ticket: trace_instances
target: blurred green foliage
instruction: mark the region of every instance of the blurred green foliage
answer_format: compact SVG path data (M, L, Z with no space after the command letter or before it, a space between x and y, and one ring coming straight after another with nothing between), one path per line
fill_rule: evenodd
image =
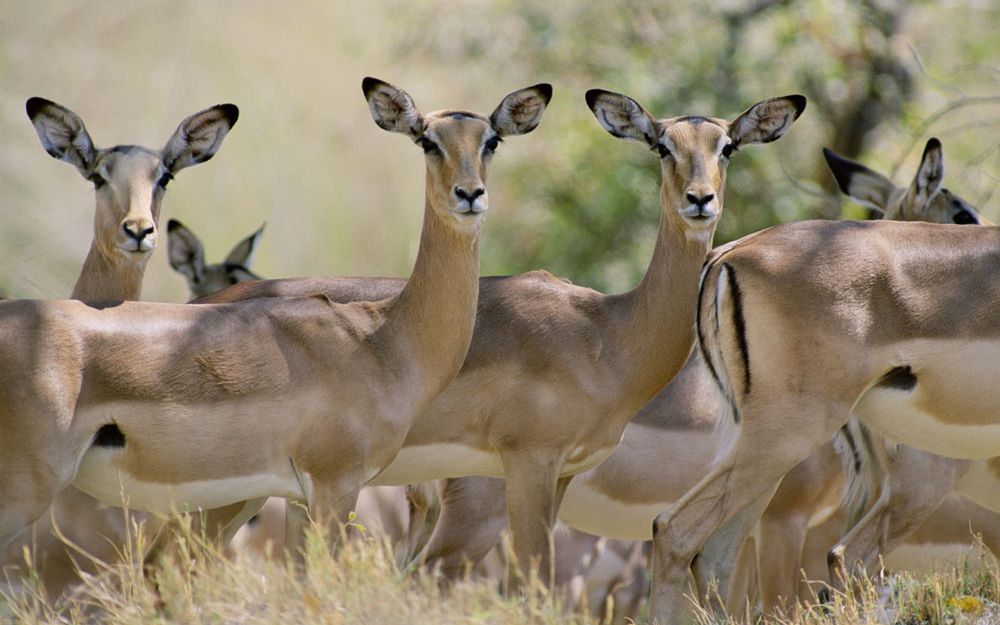
M659 167L654 154L643 154L640 145L619 145L590 118L582 97L587 88L598 87L629 94L658 117L700 113L731 119L758 100L788 93L804 93L811 101L802 119L780 143L743 149L729 168L725 214L715 239L718 244L773 224L811 217L841 217L844 209L821 157L821 145L887 170L894 159L905 157L908 144L926 138L921 124L939 100L927 95L997 94L999 66L976 65L998 60L997 11L991 4L868 0L857 2L819 0L730 0L719 2L631 0L619 3L593 3L570 0L507 0L492 2L452 2L430 6L398 1L392 12L407 34L394 44L408 59L453 65L457 74L476 71L485 60L502 61L505 70L493 79L512 88L518 81L552 80L557 94L541 130L558 148L504 165L503 177L516 181L517 197L530 199L511 218L494 225L483 246L486 265L515 273L540 266L595 288L618 290L634 285L644 271L657 230ZM980 158L976 165L997 174L996 138L962 136L993 159ZM986 98L992 123L998 122L998 99ZM853 206L843 216L864 215ZM946 154L954 156L946 136Z
M423 111L458 107L486 113L509 91L545 80L555 86L554 100L539 129L502 147L490 173L491 210L483 240L483 273L513 273L540 268L602 290L619 291L635 285L651 256L658 216L659 165L654 154L603 132L583 102L586 89L597 87L629 94L657 116L707 114L731 119L758 100L787 93L804 93L810 105L788 135L773 145L747 147L733 159L717 244L771 224L810 217L864 217L865 211L837 196L820 154L824 144L907 183L928 137L939 136L945 144L946 184L997 219L1000 211L990 203L1000 177L1000 37L1000 9L995 0L718 0L631 0L595 3L576 0L387 0L205 2L198 0L135 0L125 3L76 0L48 4L0 0L0 270L0 290L17 297L67 296L89 246L93 215L93 188L71 168L46 156L23 110L27 96L47 96L79 113L99 146L128 143L159 147L183 116L220 101L238 103L242 116L215 160L180 174L164 200L163 220L176 216L203 238L210 263L264 220L269 223L253 268L263 275L406 275L412 265L420 230L423 171L421 150L374 126L358 86L364 75L378 76L408 91ZM163 244L150 261L143 298L164 301L185 301L184 280L169 269Z

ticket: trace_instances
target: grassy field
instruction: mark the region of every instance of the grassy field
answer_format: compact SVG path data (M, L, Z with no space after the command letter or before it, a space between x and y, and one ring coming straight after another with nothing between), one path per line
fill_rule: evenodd
M185 539L151 571L145 572L133 555L146 548L140 541L126 546L122 564L104 566L101 574L87 577L72 596L49 602L37 580L27 579L19 589L0 595L0 623L63 625L217 624L236 625L295 623L306 625L461 624L477 625L536 624L596 625L601 621L575 611L531 581L525 598L503 598L494 579L469 579L444 588L435 575L417 570L402 571L394 561L391 546L369 537L330 541L317 531L309 533L304 570L246 553L231 557L187 528ZM807 609L792 618L770 618L763 622L779 625L864 625L878 623L905 625L988 625L1000 622L1000 569L981 547L960 564L918 579L904 573L873 582L856 582L846 594L834 594L830 602ZM745 618L713 616L699 611L692 616L698 625L727 625L746 622ZM637 622L644 621L644 612L634 616Z

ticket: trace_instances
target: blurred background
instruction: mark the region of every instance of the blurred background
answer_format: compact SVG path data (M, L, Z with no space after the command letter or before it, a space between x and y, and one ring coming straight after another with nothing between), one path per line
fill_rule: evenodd
M733 118L758 99L799 92L810 98L805 115L779 144L742 150L729 169L728 194L716 244L778 222L817 217L864 217L865 211L838 198L820 152L825 145L891 176L899 186L910 183L927 137L938 136L945 146L946 185L998 221L997 189L1000 177L1000 7L996 0L904 1L765 0L669 1L582 2L578 0L301 1L293 2L176 0L121 2L0 0L0 291L14 297L51 298L68 296L90 244L94 205L92 183L44 152L24 110L25 99L38 94L76 111L100 148L122 143L160 148L185 116L218 102L234 102L241 117L214 160L181 172L165 194L161 240L147 271L144 300L185 302L187 286L166 262L166 219L178 218L203 238L209 263L221 260L233 243L268 222L253 269L267 277L307 275L408 275L415 254L423 208L423 155L404 138L382 131L373 124L359 86L365 74L379 77L407 90L421 109L462 108L488 114L509 91L545 80L555 85L554 99L538 131L506 141L490 171L491 208L483 241L483 274L501 274L541 268L603 290L620 291L635 285L651 255L658 215L658 161L640 145L616 140L600 128L583 102L585 89L599 87L629 94L657 116L702 114Z

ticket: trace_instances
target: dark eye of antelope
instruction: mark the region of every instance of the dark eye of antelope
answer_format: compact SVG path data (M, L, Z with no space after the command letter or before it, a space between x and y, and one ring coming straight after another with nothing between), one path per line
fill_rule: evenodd
M425 154L436 153L440 153L440 150L437 144L426 136L422 135L423 136L418 137L415 142L422 148Z
M729 159L735 150L733 143L728 143L722 148L721 155L724 158Z
M671 152L666 146L661 143L657 143L654 149L657 151L661 159L666 158L672 156Z
M170 181L175 177L169 172L165 172L159 179L157 183L161 189L165 189Z
M95 172L88 176L88 180L94 183L95 189L99 189L106 184L106 180L100 174Z
M498 148L503 139L498 135L494 135L484 143L484 153L491 154L495 152Z

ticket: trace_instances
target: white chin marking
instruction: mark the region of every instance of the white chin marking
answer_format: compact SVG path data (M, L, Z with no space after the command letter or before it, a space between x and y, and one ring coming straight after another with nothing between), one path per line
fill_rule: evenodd
M290 467L286 474L268 472L241 476L176 483L149 482L137 479L130 474L117 468L112 462L123 453L120 448L108 449L92 448L84 456L73 484L82 491L110 505L122 506L124 496L129 508L146 512L165 513L198 509L213 509L239 502L266 496L292 497L299 499L308 499L308 493L304 493Z

